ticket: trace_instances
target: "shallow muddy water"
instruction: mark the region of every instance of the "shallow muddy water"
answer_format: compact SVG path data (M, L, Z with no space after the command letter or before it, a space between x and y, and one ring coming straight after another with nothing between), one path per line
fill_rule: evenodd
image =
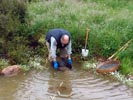
M71 71L67 71L63 72L59 71L54 71L50 66L48 69L41 71L33 70L29 72L24 73L22 72L17 75L18 76L12 77L8 77L0 76L0 100L133 100L133 88L129 88L129 87L123 84L122 84L116 80L111 79L107 76L105 76L105 77L93 74L91 71L86 71L81 68L82 65L78 64L74 64L73 70Z

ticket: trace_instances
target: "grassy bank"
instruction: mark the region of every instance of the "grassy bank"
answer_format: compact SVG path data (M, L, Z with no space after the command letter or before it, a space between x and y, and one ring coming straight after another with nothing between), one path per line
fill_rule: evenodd
M106 58L110 56L129 40L133 38L133 6L132 8L133 1L131 0L126 1L122 0L69 0L49 0L51 1L40 0L40 2L32 2L28 4L28 21L31 26L38 29L42 30L42 36L44 36L46 32L50 29L54 28L58 28L58 27L66 29L70 31L72 35L73 51L74 55L76 53L80 53L82 48L84 47L84 43L85 37L86 28L90 28L91 30L89 34L88 48L89 48L91 57L92 56L102 56L106 57ZM129 73L133 74L133 68L132 64L133 56L133 43L131 43L129 47L123 52L118 55L118 57L121 61L122 63L121 72L125 74ZM45 37L40 37L43 38Z
M40 54L46 53L46 49L45 45L44 40L45 35L48 30L54 28L63 28L71 32L72 38L72 42L73 54L79 54L81 53L81 49L84 47L85 37L86 28L90 28L88 45L87 47L90 51L90 57L99 56L107 58L113 54L115 52L129 40L133 38L133 5L132 7L133 1L131 0L30 0L32 1L27 4L26 22L28 23L20 27L19 35L21 33L24 37L28 35L35 36L35 37L39 36L39 42L40 42L45 46L38 49L37 49ZM126 74L133 74L133 61L132 63L133 57L133 43L131 43L127 49L123 52L118 55L118 60L119 58L122 64L121 69L121 73Z

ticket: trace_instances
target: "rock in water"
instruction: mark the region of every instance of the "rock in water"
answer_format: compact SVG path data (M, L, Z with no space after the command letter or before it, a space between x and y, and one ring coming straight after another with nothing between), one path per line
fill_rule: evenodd
M14 66L9 66L5 68L1 71L1 74L7 76L13 76L18 74L19 71L20 73L20 66L18 65L12 65Z

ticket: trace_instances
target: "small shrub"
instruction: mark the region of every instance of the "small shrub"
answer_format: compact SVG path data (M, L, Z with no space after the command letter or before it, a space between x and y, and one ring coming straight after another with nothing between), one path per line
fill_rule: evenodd
M0 59L0 69L1 69L8 66L9 64L8 60L4 59Z

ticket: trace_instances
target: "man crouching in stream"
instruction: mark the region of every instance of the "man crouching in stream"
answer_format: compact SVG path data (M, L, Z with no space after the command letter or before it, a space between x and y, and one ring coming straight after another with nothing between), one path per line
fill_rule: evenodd
M57 61L56 57L57 57L56 55L57 49L60 49L60 56L64 64L63 65L64 65L70 69L72 69L72 61L71 56L72 52L71 43L71 38L70 33L66 30L58 28L54 29L49 30L47 34L46 35L46 43L49 53L49 59L52 63L54 69L56 70L60 69L58 68L63 66L62 65L62 64Z

